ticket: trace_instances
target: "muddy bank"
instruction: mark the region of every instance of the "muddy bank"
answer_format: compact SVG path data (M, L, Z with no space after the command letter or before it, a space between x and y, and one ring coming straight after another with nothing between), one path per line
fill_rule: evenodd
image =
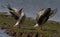
M2 25L0 25L0 29L7 29L7 27Z
M18 26L15 28L13 27L8 28L7 26L0 26L1 29L6 29L5 33L8 34L9 36L15 36L15 37L60 37L60 36L56 30L47 30L47 29L43 28L43 30L40 30L40 28L35 29L35 28L33 29L33 28L23 28L24 29L20 28L20 26L19 27ZM20 29L19 28L20 28Z
M58 33L59 32L53 31L49 32L51 31L48 31L39 32L31 31L27 32L29 31L20 31L22 32L18 31L17 32L13 29L7 29L6 32L8 35L18 37L60 37Z
M42 30L42 31L38 29L37 30L35 29L24 29L26 28L19 30L21 29L13 28L8 28L5 26L0 26L1 29L6 29L5 33L9 35L9 36L22 37L60 37L57 31L55 30ZM20 28L19 26L18 28Z

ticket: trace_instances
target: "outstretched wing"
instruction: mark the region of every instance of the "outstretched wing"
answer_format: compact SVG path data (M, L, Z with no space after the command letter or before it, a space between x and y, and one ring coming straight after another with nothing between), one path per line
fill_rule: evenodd
M57 12L57 8L53 10L51 10L49 18L53 17L56 13Z
M16 16L13 12L9 12L13 15L11 16L15 18L13 19L17 19L16 20L20 17Z
M18 14L17 14L13 8L12 9L10 5L7 5L7 7L9 10L9 11L16 20L19 18Z

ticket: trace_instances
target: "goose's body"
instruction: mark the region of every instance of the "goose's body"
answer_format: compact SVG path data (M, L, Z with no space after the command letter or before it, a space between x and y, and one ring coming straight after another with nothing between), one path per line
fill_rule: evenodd
M51 16L55 14L56 13L56 9L52 10L50 9L52 8L46 8L48 9L44 9L40 10L41 11L37 14L36 21L36 25L33 26L36 27L37 27L45 23L50 17Z

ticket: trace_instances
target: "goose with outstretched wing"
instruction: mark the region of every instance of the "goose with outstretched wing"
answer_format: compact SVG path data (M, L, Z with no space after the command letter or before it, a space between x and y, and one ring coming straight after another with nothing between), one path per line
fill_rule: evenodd
M55 15L57 11L57 9L53 9L53 10L50 8L46 8L48 9L41 9L37 14L36 20L36 24L33 26L36 27L41 26L43 24L51 17Z
M12 15L17 21L15 25L14 26L14 27L20 24L24 21L25 17L25 13L21 11L23 10L23 8L19 9L20 10L12 8L9 6L6 7L10 10L9 11Z

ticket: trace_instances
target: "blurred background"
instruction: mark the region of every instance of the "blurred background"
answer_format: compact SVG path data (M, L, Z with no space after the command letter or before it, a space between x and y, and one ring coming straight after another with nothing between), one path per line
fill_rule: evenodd
M57 8L58 10L55 16L49 19L49 20L60 21L60 0L0 0L0 12L8 12L8 10L7 9L2 7L2 5L5 6L8 4L9 4L14 8L23 8L23 12L25 13L27 17L32 17L34 20L36 17L36 13L39 12L40 9L43 8L48 8L49 7L53 9Z

